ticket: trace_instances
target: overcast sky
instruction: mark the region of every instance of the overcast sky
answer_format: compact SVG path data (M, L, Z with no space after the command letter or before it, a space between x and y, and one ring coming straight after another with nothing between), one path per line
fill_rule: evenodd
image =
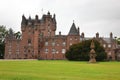
M56 33L58 34L59 31L63 32L61 33L67 35L72 24L74 19L74 21L76 25L76 27L80 26L80 32L84 32L86 37L94 37L95 35L95 33L99 32L100 36L103 37L109 37L110 32L113 32L114 36L116 36L120 37L120 0L0 0L0 25L4 25L8 28L12 27L14 31L20 31L21 23L21 18L23 14L28 18L29 16L30 15L33 19L37 13L38 14L40 19L42 16L42 14L46 14L49 10L51 14L56 14L57 25L57 29ZM42 10L43 8L43 12Z

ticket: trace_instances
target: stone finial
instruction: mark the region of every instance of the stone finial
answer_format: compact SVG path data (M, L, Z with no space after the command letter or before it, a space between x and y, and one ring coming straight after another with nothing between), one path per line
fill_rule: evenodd
M61 35L61 31L60 30L59 35Z
M111 40L113 37L113 33L111 31L110 36Z
M93 40L92 40L90 48L92 49L96 48L95 47Z

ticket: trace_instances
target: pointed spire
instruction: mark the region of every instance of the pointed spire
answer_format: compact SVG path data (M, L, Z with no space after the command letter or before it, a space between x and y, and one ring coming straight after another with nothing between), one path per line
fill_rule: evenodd
M74 21L73 22L73 23L71 27L68 35L79 35L78 33L78 29L77 31Z
M31 21L31 16L29 16L29 21Z
M54 13L53 17L53 21L56 25L56 15Z
M31 25L32 24L32 20L30 15L28 21L28 25Z
M53 18L56 18L56 15L54 13Z
M22 18L21 26L22 25L26 25L26 19L23 13Z

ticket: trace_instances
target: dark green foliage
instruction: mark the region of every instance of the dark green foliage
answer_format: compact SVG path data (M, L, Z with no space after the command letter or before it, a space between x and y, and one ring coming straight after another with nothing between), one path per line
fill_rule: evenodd
M3 26L0 26L0 59L3 58L5 49L5 42L4 44L5 36L6 36L8 31L7 31L5 26L1 25Z
M0 43L0 59L3 59L5 48L5 44L4 43Z
M88 61L89 59L89 54L90 50L91 40L86 40L82 42L77 44L72 45L69 49L69 51L68 49L65 55L68 60L72 60L83 61ZM100 43L98 41L94 40L95 46L95 50L97 55L96 58L97 61L101 61L105 59L106 58L106 54L104 49L101 45L100 47Z
M116 40L119 45L120 45L120 38L119 38Z

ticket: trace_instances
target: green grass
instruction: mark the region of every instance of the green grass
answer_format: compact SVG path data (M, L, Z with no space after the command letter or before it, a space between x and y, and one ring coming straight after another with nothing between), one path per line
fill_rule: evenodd
M0 80L120 80L120 62L101 62L93 64L89 64L88 62L84 62L66 61L62 61L42 60L14 60L0 60Z

